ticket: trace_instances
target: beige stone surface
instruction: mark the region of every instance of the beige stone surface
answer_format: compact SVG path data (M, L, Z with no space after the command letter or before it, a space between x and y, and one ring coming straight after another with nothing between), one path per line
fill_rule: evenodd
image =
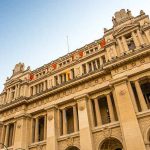
M0 143L5 144L9 150L16 150L20 148L27 150L117 150L150 150L150 21L148 16L141 10L138 16L133 17L130 10L121 9L120 11L117 11L112 19L114 26L110 29L104 29L104 36L58 59L32 71L29 66L26 69L23 63L16 64L13 70L12 76L8 78L4 84L4 88L0 95ZM0 149L5 149L1 144Z

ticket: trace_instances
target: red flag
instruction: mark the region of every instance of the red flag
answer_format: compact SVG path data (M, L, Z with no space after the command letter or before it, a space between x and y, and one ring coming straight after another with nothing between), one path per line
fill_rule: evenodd
M101 49L102 47L103 49L106 44L105 38L104 40L103 38L100 42Z
M53 63L51 66L54 68L52 69L56 69L57 65L58 64Z
M79 54L80 57L83 57L83 51L80 51Z
M34 74L31 73L30 76L30 80L33 80L34 78Z

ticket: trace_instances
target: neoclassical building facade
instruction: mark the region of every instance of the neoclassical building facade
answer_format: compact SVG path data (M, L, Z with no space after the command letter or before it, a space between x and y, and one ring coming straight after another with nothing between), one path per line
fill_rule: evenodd
M23 63L16 64L11 77L7 79L4 85L4 89L0 95L0 144L0 149L5 149L5 145L10 150L22 149L27 150L150 150L150 21L148 16L141 10L138 16L134 17L130 10L122 10L116 12L112 20L114 26L110 29L104 29L104 34L102 38L84 46L41 67L31 71L30 67L25 68Z

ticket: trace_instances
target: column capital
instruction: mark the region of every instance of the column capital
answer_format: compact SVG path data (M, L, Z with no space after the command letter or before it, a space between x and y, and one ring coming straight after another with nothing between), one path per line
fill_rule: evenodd
M118 79L115 79L110 82L110 87L114 86L115 85L119 85L123 83L121 82L127 82L128 78L128 76L124 76Z
M56 109L57 111L58 107L57 105L52 105L47 107L46 107L43 109L47 111L51 110Z
M89 95L88 94L84 94L82 95L81 95L74 97L74 100L77 100L78 102L84 100L88 100L89 99Z

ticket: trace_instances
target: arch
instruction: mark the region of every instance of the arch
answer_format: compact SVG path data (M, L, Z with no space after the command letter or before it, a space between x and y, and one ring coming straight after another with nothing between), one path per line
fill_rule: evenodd
M75 146L68 146L70 147L66 148L66 150L81 150Z
M122 143L116 138L110 137L105 139L100 143L99 148L98 150L123 150L123 146Z
M150 148L150 124L145 130L143 134L144 140L144 142L147 148Z

